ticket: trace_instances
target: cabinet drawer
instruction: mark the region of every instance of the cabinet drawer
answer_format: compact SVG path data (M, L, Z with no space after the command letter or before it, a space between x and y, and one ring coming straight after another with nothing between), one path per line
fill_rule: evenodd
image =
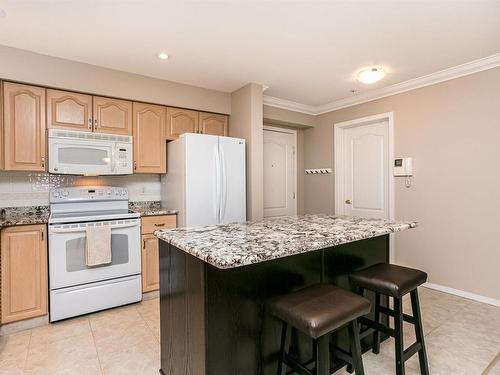
M162 229L170 229L176 227L176 215L163 215L161 216L156 216L142 217L142 234L148 234L152 233L157 230Z

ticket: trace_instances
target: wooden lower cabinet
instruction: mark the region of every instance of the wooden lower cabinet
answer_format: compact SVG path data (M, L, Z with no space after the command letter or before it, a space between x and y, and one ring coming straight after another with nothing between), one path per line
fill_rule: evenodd
M158 239L152 234L142 235L142 286L143 292L148 292L160 289L159 288L159 262L158 243Z
M141 218L142 224L142 248L141 252L142 268L142 287L143 293L159 290L159 240L154 236L153 231L160 229L170 229L176 227L176 215L160 215L158 216L149 216Z
M3 228L1 234L1 323L7 323L48 314L48 286L47 263L46 224L35 225L18 226Z

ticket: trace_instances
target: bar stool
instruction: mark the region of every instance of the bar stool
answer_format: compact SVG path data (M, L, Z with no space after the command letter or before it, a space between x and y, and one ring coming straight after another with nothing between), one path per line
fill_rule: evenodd
M281 341L278 365L278 375L286 374L286 366L302 375L330 375L330 334L347 325L349 330L350 346L350 353L336 347L332 349L336 356L350 364L354 368L356 375L364 375L361 352L357 318L368 313L370 309L370 302L365 298L335 286L326 284L317 284L277 298L270 302L270 312L283 322L282 327ZM290 330L289 326L293 327L311 337L313 342L313 360L302 364L288 353ZM307 368L314 363L313 371Z
M427 281L427 274L419 270L390 264L380 263L349 275L349 280L357 289L359 295L363 296L365 289L375 292L374 321L362 316L358 322L369 328L360 333L361 339L373 333L373 344L372 349L373 353L378 354L380 349L380 331L395 338L396 375L405 375L405 362L411 357L418 352L421 375L429 375L429 370L424 339L417 287ZM403 320L414 325L416 342L405 350L403 340ZM410 292L413 317L403 313L402 304L403 296ZM394 310L390 309L381 305L380 298L382 294L394 299ZM394 329L380 323L380 313L394 318Z

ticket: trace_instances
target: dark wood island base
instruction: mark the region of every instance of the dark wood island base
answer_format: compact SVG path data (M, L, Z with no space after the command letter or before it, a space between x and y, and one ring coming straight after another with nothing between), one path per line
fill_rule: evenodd
M281 331L281 323L266 312L266 301L276 296L310 285L321 282L331 283L350 290L348 280L349 273L377 263L389 261L389 234L371 238L309 252L229 269L220 269L164 241L160 241L160 312L161 334L161 373L165 375L258 375L276 374ZM312 358L311 341L299 332L294 332L291 337L296 354L303 362ZM342 331L333 338L338 346L348 349L348 334ZM346 364L335 361L332 365L332 371ZM367 337L362 344L367 349L371 339Z

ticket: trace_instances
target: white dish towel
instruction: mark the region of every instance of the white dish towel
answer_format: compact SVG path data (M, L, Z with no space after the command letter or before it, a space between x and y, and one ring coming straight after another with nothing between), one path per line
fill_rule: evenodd
M87 266L96 266L111 263L112 259L111 246L111 228L107 225L100 226L86 226L86 239L85 260Z

